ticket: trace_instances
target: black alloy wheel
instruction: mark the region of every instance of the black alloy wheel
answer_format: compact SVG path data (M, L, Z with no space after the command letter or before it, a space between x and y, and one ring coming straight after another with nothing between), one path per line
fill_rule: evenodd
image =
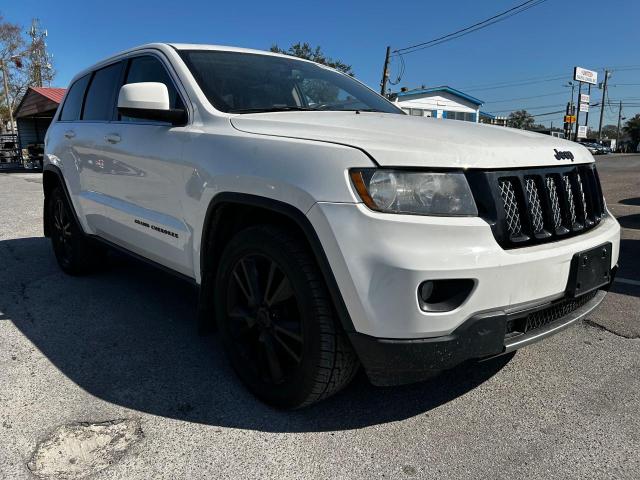
M337 323L335 312L321 274L304 241L283 228L262 225L248 228L239 232L229 241L219 261L213 293L219 334L227 355L234 369L247 388L266 403L281 408L297 408L309 405L333 394L348 384L358 370L359 362L345 334Z
M53 228L52 237L52 241L55 253L58 260L63 268L67 268L71 265L73 256L72 235L72 219L62 196L58 195L52 200L52 224Z
M229 330L241 354L247 362L255 368L255 372L264 382L275 386L283 383L301 364L303 353L304 337L297 300L289 279L275 260L262 254L248 254L238 260L232 270L232 281L227 290L227 313L229 320Z
M47 221L50 228L50 235L55 256L58 263L62 270L71 275L80 275L90 272L103 263L106 255L105 248L93 242L86 236L77 222L62 187L56 187L50 193L46 200L46 207L45 212L48 217Z

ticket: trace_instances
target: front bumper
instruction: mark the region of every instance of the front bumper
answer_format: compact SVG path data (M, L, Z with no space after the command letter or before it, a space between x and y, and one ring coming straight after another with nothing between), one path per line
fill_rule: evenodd
M580 235L556 242L508 250L498 245L487 222L477 217L460 218L399 215L372 212L361 204L316 203L308 214L325 251L353 325L347 332L372 382L378 386L418 381L468 360L488 358L509 352L557 332L583 317L601 302L605 294L604 290L592 291L593 297L582 296L584 303L564 308L560 302L571 302L566 291L574 254L611 242L611 267L614 274L619 255L620 226L610 214L604 217L598 226ZM451 311L426 311L421 309L417 293L418 287L424 280L473 279L474 287L464 302ZM519 335L513 325L530 314L556 308L553 320Z
M561 331L584 317L601 303L606 294L605 290L599 290L575 299L562 298L532 307L521 309L503 309L477 315L471 318L449 335L433 338L403 340L377 338L357 333L350 333L350 339L364 366L370 381L375 385L381 386L396 385L415 382L428 378L443 370L451 368L468 360L489 358L511 352ZM526 333L511 332L513 324L534 314L543 317L547 316L551 321ZM556 311L569 312L560 316L552 316Z
M564 295L574 254L610 242L612 246L611 268L618 263L620 227L611 215L605 216L598 226L580 235L560 241L515 249L505 250L496 241L488 224L479 217L435 217L386 214L371 211L362 204L318 202L307 214L321 242L353 325L350 330L372 337L391 339L420 339L448 336L470 319L479 314L517 305L537 305ZM450 311L426 311L421 309L417 293L418 287L424 280L471 279L474 283L473 290L462 304Z

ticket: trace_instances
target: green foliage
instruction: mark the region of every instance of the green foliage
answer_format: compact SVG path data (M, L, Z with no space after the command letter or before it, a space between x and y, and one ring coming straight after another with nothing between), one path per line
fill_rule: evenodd
M615 125L604 125L602 128L602 138L613 139L615 139L617 135L617 126Z
M512 128L525 129L530 130L534 125L534 117L525 110L518 110L510 114L507 120L507 125Z
M630 119L626 122L624 127L624 131L631 139L633 144L636 145L640 142L640 114L636 114L635 116Z
M333 59L325 55L322 51L320 45L313 48L307 42L303 43L298 42L290 47L288 50L281 49L277 44L273 44L270 49L271 52L285 54L309 60L331 67L346 74L353 75L352 67L337 59Z

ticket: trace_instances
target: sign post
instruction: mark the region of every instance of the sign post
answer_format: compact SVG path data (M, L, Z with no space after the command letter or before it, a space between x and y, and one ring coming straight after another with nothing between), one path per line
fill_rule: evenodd
M581 67L574 67L574 80L580 82L589 83L587 84L597 85L597 76L598 76L597 72L585 69Z
M585 126L579 126L577 129L577 138L587 138L588 130L588 126L584 125Z
M591 85L597 85L597 79L598 75L596 71L589 70L581 67L576 66L574 69L574 80L579 82L578 99L578 106L576 123L575 138L576 142L580 138L586 138L587 134L590 96ZM584 128L579 125L579 116L580 112L586 112L586 119ZM581 93L582 83L588 83L588 94L583 94Z

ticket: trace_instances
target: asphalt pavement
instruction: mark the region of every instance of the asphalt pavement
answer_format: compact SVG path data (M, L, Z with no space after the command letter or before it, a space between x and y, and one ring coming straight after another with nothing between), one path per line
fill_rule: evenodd
M137 262L115 256L106 270L88 277L67 277L57 267L48 240L41 236L42 175L33 173L0 174L0 479L52 478L139 479L294 479L453 478L640 479L640 156L611 156L596 158L608 205L624 228L618 280L601 307L580 324L511 356L454 370L423 384L376 389L361 374L347 390L316 406L296 412L280 412L264 406L244 390L224 360L217 337L198 337L195 322L196 292L188 284Z

